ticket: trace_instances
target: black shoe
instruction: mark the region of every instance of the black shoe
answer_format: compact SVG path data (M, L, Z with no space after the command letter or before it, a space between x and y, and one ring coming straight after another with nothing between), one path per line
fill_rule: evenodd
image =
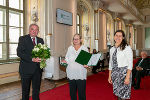
M140 87L134 86L134 90L136 90L140 89Z

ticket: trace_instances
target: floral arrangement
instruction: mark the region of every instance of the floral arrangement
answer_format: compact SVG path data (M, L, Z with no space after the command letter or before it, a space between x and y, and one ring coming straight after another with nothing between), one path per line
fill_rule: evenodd
M39 45L38 43L35 47L34 45L34 49L32 51L32 58L41 58L40 67L42 69L46 67L46 61L45 63L46 59L50 58L51 54L50 53L50 48L47 47L47 45L39 43Z

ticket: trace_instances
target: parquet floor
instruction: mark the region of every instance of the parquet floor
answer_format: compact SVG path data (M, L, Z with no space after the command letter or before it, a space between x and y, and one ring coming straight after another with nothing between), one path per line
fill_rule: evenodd
M21 98L21 84L19 80L18 82L8 83L9 84L0 85L0 100L20 100ZM45 79L43 81L42 79L40 92L42 92L46 91L50 89L52 89L59 86L64 84L67 83L67 79L62 79L57 81ZM31 95L32 95L31 91L30 94Z

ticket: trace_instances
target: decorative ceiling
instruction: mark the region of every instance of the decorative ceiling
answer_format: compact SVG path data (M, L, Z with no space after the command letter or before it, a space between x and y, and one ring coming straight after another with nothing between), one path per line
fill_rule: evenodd
M79 9L83 12L81 13L87 13L88 11L88 9L86 5L82 0L78 0L77 7Z
M150 8L150 0L130 0L134 5L135 3L135 6L139 9L141 9Z
M146 23L150 23L150 0L127 0L129 4L130 3L134 4L137 9L141 15L143 19L144 16L144 20L141 20L141 18L129 10L129 8L127 7L122 6L121 2L119 2L124 0L90 0L93 1L99 1L103 3L104 8L111 12L113 12L117 14L119 15L117 16L120 16L124 19L130 22L132 22L137 25L141 25L146 22Z

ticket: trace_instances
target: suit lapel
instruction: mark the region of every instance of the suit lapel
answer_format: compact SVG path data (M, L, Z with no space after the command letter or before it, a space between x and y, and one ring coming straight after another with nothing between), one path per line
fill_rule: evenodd
M37 38L36 36L37 40L37 44L40 43L38 36Z
M32 44L33 48L34 46L32 40L30 36L31 35L28 35L29 39L28 37L30 44ZM40 39L37 37L36 36L37 42L36 46L38 43L40 43Z
M43 43L39 37L37 37L37 44L40 43L42 43L43 45Z
M28 44L33 50L34 46L32 40L29 34L27 39L29 40L27 40L29 44Z

